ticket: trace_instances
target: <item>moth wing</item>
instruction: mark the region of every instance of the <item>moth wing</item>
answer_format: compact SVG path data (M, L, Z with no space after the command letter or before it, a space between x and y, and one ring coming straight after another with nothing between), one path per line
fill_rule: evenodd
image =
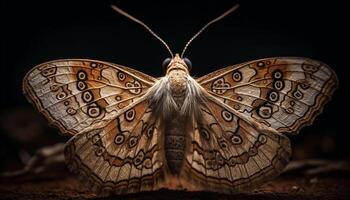
M196 186L196 190L217 192L232 193L253 188L273 178L278 175L289 161L291 150L289 139L285 136L278 133L271 129L263 129L256 123L240 118L234 114L232 109L221 102L212 97L208 96L205 101L200 104L201 119L195 122L196 126L193 132L189 134L189 144L183 167L183 177L192 184Z
M83 183L84 183L95 192L106 195L112 194L131 193L154 190L163 187L164 163L161 151L162 144L159 143L161 135L158 119L152 114L152 110L145 100L108 123L105 127L87 132L77 134L70 139L67 144L65 150L65 155L67 164L71 171L78 174Z
M69 59L52 61L34 67L25 77L23 81L23 90L27 97L35 106L50 122L59 127L62 133L67 133L71 135L77 134L87 128L99 128L104 126L118 115L128 106L139 100L155 82L156 79L137 71L123 66L101 61L82 59Z
M330 67L323 63L318 61L305 58L280 57L278 58L270 58L252 61L228 67L211 73L198 79L197 82L209 93L234 110L236 114L249 120L257 122L281 132L293 134L297 134L301 128L312 123L318 114L320 114L326 102L330 100L333 93L337 87L338 83L336 75Z

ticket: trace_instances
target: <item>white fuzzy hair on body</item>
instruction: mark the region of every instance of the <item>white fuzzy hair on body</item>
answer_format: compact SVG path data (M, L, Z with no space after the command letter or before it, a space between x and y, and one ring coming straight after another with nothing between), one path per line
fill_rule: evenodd
M147 96L150 103L154 109L154 112L160 116L164 116L171 113L176 112L178 115L186 117L192 116L196 118L200 115L200 111L199 104L203 99L203 94L201 86L194 80L191 76L187 75L186 80L186 90L183 97L180 97L183 99L182 104L178 104L174 98L172 94L171 87L170 88L169 77L165 76L159 79L150 89Z

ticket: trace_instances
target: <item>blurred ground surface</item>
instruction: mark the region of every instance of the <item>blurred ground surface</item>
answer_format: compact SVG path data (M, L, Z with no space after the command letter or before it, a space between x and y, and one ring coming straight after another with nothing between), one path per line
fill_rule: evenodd
M202 192L195 192L175 191L163 190L151 192L145 192L128 195L115 196L101 199L189 199L230 199L239 200L280 199L287 200L291 199L295 200L302 199L326 199L343 200L350 199L350 177L347 175L339 175L326 176L315 178L307 178L300 175L283 175L255 190L250 192L233 195L226 195L214 193ZM44 174L39 178L33 179L29 177L6 180L1 180L0 185L0 199L53 199L100 199L81 185L75 177L67 172L61 172L58 174Z

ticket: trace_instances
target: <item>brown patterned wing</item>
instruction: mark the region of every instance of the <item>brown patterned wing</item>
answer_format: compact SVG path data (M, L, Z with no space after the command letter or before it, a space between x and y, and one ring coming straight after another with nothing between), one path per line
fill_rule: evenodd
M123 108L131 104L143 96L146 92L154 83L156 79L135 70L115 64L93 60L79 59L69 59L67 60L58 60L45 63L35 67L25 76L23 83L23 88L24 92L28 98L49 121L59 127L62 133L68 133L72 135L81 132L88 127L93 128L98 128L104 126L119 114L123 112Z
M228 67L214 72L198 79L197 82L209 93L233 109L235 114L243 118L261 123L278 131L287 133L296 134L303 126L311 124L315 118L321 111L326 102L331 99L331 95L337 87L338 82L335 74L330 67L321 62L305 58L296 58L282 57L280 58L271 58L258 60Z
M258 125L240 118L233 114L233 110L213 98L208 98L201 106L202 119L198 121L194 132L189 134L190 142L183 168L184 176L190 182L197 186L196 190L202 190L218 192L230 193L253 188L277 176L288 162L291 153L291 149L288 137L266 129L261 129Z
M83 183L84 183L95 192L106 195L115 194L154 190L162 187L163 179L164 165L161 151L161 147L159 143L161 135L159 131L159 122L152 114L152 110L146 101L143 101L108 123L104 128L94 130L87 132L77 134L70 139L67 144L65 150L65 155L67 164L72 171L78 174Z

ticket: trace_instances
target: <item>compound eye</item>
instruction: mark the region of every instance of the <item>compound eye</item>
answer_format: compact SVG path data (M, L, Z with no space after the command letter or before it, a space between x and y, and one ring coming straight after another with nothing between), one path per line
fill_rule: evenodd
M166 70L171 61L171 58L167 58L162 62L162 66L164 70Z
M192 67L192 65L191 61L187 58L183 58L184 61L187 66L189 71L191 71Z

